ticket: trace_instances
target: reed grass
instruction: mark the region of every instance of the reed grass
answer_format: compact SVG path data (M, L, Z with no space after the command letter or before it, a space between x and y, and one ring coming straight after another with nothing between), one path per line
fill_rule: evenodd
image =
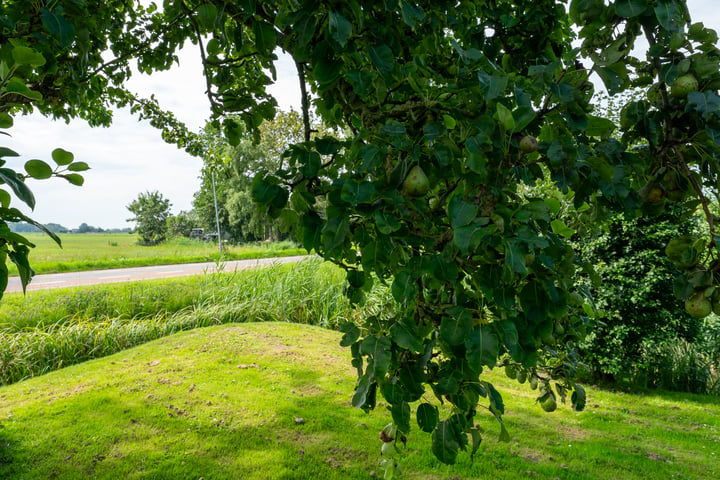
M205 326L247 321L277 321L307 324L333 328L353 316L353 311L343 293L343 271L333 265L314 259L298 263L225 273L215 273L181 279L86 287L60 290L29 292L27 297L9 294L0 307L0 384L7 384L58 369L68 365L108 355L139 344L181 331Z

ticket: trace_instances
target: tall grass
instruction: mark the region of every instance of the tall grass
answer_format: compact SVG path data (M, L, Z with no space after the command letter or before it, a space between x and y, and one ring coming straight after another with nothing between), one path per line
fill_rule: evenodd
M353 317L353 310L342 293L344 276L342 270L318 260L309 260L289 265L281 265L229 273L212 274L173 281L164 281L152 286L141 283L71 289L64 294L57 291L26 299L27 315L15 318L10 315L20 311L18 298L12 298L11 306L3 305L0 309L0 383L6 384L51 371L67 365L107 355L176 332L204 326L235 322L258 321L279 321L309 324L332 328ZM53 294L56 300L42 307Z

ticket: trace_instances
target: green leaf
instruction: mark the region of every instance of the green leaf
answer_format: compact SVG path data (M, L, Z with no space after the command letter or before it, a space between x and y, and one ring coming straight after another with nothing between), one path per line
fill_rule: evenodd
M416 278L409 270L403 270L396 275L391 287L392 294L396 301L403 303L414 299L418 291L418 287L416 283Z
M400 432L409 433L410 429L411 410L409 405L407 401L403 401L392 405L390 409L391 414L395 425Z
M7 208L10 206L12 199L9 193L3 189L0 189L0 206L3 208Z
M45 27L50 34L57 39L60 46L64 48L70 46L74 39L75 35L75 30L72 24L68 23L63 16L53 12L44 7L40 9L42 22Z
M453 307L448 310L448 316L444 316L441 321L439 334L441 339L451 345L459 345L464 343L473 326L473 316L471 311L462 307Z
M19 155L18 153L13 150L10 149L5 147L0 147L0 158L5 157L18 157Z
M16 172L8 168L0 168L0 179L11 188L15 195L32 209L34 209L35 203L35 198L31 191L23 181L18 176Z
M43 55L35 50L29 47L17 45L13 47L11 54L16 63L22 65L40 66L44 65L46 61Z
M483 222L477 223L473 223L469 225L453 229L453 243L464 253L468 253L478 247L483 238L492 233L494 227L490 226L482 226L488 223L487 219L483 219Z
M51 155L56 164L60 166L68 165L72 163L74 159L74 155L72 153L61 148L57 148L53 150Z
M255 39L255 45L261 55L266 56L271 54L276 47L277 35L273 25L259 20L253 21L253 31Z
M439 412L437 407L428 403L423 403L418 406L416 414L416 418L418 425L422 431L429 433L433 431L437 425L439 420Z
M682 17L674 0L658 0L658 1L654 9L657 20L664 29L670 32L678 31L682 22Z
M551 226L552 230L555 234L560 235L566 238L570 239L575 234L575 230L565 225L565 223L560 219L556 219L551 222Z
M417 24L425 19L425 14L421 7L402 1L401 4L401 14L404 22L413 29L417 26Z
M482 371L482 366L487 366L492 368L496 365L499 354L499 341L497 336L488 325L474 327L465 341L466 351L466 356L468 363L472 369L478 372Z
M571 396L572 407L576 411L580 411L584 410L586 402L586 394L584 388L580 385L577 384L574 386L574 390Z
M451 422L445 420L440 422L438 426L432 434L432 450L434 455L442 462L446 464L455 464L460 446L458 438L459 433Z
M340 342L340 346L347 347L351 345L356 342L360 335L360 331L358 327L352 322L347 322L342 323L339 328L344 334Z
M37 159L33 159L26 162L24 167L26 171L32 178L39 179L46 179L51 177L53 173L52 168L46 162Z
M443 122L447 130L454 130L457 124L456 120L451 116L446 114L445 114L443 116Z
M448 208L451 224L454 229L468 225L476 218L480 207L474 203L476 202L468 202L459 195L454 195L449 202Z
M516 126L515 120L511 111L501 103L497 103L496 107L497 113L497 117L500 122L504 127L506 131L511 132L515 130Z
M211 31L214 27L218 14L217 8L214 4L210 3L206 3L199 6L197 12L197 19L199 24L204 30Z
M420 336L417 330L417 327L412 319L405 317L400 321L393 324L390 328L390 335L392 339L399 347L412 352L419 353L423 351L423 340Z
M392 73L396 64L395 56L390 48L386 45L382 44L383 45L371 46L368 47L368 52L371 60L381 74L386 77Z
M8 93L14 93L20 95L29 99L38 101L43 99L42 95L39 92L29 89L22 80L16 77L12 77L8 82L5 88Z
M613 133L616 128L615 123L607 119L590 115L588 118L588 124L585 130L586 135L593 137L608 138Z
M11 128L13 126L14 122L12 116L5 112L0 112L0 128L5 129ZM2 156L1 153L0 156Z
M375 187L373 183L365 181L361 182L356 182L355 180L349 179L343 185L341 191L341 198L342 200L355 206L359 204L364 204L369 203L372 201L375 191Z
M647 9L648 5L647 0L618 0L615 4L615 10L617 15L626 18L632 18L641 14Z
M68 166L68 170L74 172L86 171L90 169L89 165L85 162L74 162L69 165Z
M329 12L329 30L333 39L344 48L347 44L348 40L352 34L352 24L342 15L336 12Z
M368 356L368 370L373 378L382 378L387 371L390 363L392 343L388 337L384 336L367 336L362 340L360 348L361 353Z
M28 285L35 273L30 266L28 259L29 249L26 245L15 245L13 250L8 251L8 256L12 262L16 265L19 274L24 294L26 291L26 286Z
M392 213L388 213L381 211L375 211L374 217L378 230L381 234L388 235L399 230L401 226L396 217Z
M73 185L78 186L82 186L84 182L84 177L79 174L73 174L66 174L58 175L58 176L63 178Z
M526 128L531 122L535 119L536 115L535 111L529 106L521 106L513 111L513 116L515 124L514 130L519 132Z

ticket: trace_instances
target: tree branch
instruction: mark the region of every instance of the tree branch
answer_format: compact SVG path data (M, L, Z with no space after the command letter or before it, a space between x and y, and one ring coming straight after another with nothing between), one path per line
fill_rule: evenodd
M309 106L304 68L304 64L295 61L296 68L298 73L301 93L301 103L304 131L304 141L309 143L311 134L311 128L309 114Z

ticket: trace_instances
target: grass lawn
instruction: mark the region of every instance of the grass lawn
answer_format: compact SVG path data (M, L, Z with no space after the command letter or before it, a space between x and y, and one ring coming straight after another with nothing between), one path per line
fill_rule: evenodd
M137 244L138 235L122 233L59 234L62 244L62 249L48 236L42 233L22 234L36 246L30 252L29 258L32 268L39 274L167 264L216 261L219 257L217 243L185 239L172 239L165 243L155 246L141 246ZM238 260L242 259L307 254L304 249L298 248L288 241L273 244L226 245L223 255L223 260ZM18 275L14 264L8 261L8 265L11 275Z
M348 350L337 346L341 334L316 327L283 323L245 323L198 329L166 337L102 359L91 361L0 388L0 478L5 479L258 479L369 479L372 473L381 478L378 432L390 417L381 406L369 416L349 405L355 378ZM533 402L534 394L527 385L516 385L497 372L487 376L505 395L506 423L512 439L510 443L499 443L497 424L489 415L480 419L485 438L473 464L465 454L454 467L439 465L430 452L430 437L414 429L400 462L406 479L516 479L520 478L601 479L711 479L720 477L720 399L695 395L656 393L640 395L607 392L588 386L587 411L575 414L566 405L549 415Z

